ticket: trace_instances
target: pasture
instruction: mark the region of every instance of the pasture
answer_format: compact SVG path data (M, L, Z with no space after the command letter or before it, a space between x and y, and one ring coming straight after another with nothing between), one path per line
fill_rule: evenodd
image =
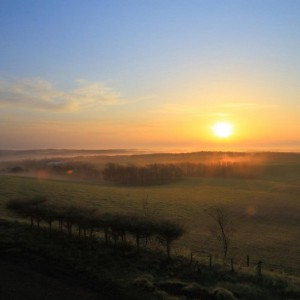
M212 206L222 206L229 212L235 231L229 256L234 258L235 262L245 266L246 255L250 255L250 259L253 264L261 260L268 269L284 270L296 274L300 274L300 224L299 220L300 212L300 176L298 155L291 160L285 159L269 161L265 168L269 171L262 176L253 179L213 178L186 178L182 181L176 183L165 185L142 187L117 186L103 181L98 182L63 180L57 180L46 178L36 178L0 175L0 217L5 218L12 218L5 209L5 204L9 199L20 198L26 198L38 195L45 195L55 204L76 204L96 208L103 212L115 212L144 214L146 209L148 213L180 221L186 227L186 234L177 244L177 251L188 256L190 251L197 251L203 259L211 253L216 257L221 257L221 253L215 240L211 236L210 229L212 222L207 213L207 209ZM142 156L138 156L137 161L146 159ZM131 161L135 158L129 157Z

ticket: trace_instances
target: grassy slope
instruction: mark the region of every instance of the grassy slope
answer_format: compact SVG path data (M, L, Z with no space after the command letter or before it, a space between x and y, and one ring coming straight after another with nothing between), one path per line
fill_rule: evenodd
M209 239L209 229L210 221L204 210L212 205L222 205L231 209L233 217L237 230L233 244L234 248L232 255L236 261L243 260L246 254L250 255L253 261L262 260L271 267L295 271L300 271L300 243L299 238L300 226L299 222L300 208L299 198L300 194L299 185L300 181L297 176L293 175L283 180L276 177L270 177L263 179L242 180L236 179L188 179L182 182L170 185L150 187L118 187L106 184L95 184L4 176L0 176L0 217L7 217L7 213L4 208L5 202L9 199L20 197L30 197L34 195L46 195L54 202L64 204L80 204L98 208L102 211L114 211L142 213L142 207L145 195L149 195L150 207L161 215L178 219L185 223L187 228L187 235L178 243L194 250L216 251L216 245Z

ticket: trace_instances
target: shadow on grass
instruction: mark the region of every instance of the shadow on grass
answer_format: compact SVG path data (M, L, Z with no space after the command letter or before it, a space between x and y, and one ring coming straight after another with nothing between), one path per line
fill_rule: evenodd
M112 243L107 244L101 238L83 238L56 231L50 232L45 228L32 228L28 225L16 222L0 220L0 252L2 265L9 264L8 268L12 268L11 264L23 269L20 272L33 272L55 281L54 286L63 285L61 294L56 294L55 298L46 297L42 299L124 299L226 299L279 299L300 299L300 288L294 283L285 278L269 273L260 278L248 272L231 272L220 265L216 265L211 268L201 264L191 264L185 257L175 257L169 261L164 253L143 248L138 255L134 244ZM22 293L22 297L18 298L18 294L8 299L40 299L36 297L24 295L24 289L16 289L17 293ZM38 294L36 277L32 276L32 286L37 290L33 291L34 296ZM16 288L19 284L16 276L13 283ZM75 298L70 296L74 291L78 291ZM2 270L2 278L6 272ZM5 294L1 287L0 292ZM68 288L69 294L65 294Z

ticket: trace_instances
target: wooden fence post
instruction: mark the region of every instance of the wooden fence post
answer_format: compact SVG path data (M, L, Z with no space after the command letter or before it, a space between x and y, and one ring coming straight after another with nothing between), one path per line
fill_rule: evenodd
M258 261L257 266L257 275L260 277L262 277L262 261Z
M234 261L232 257L231 260L231 272L234 272Z

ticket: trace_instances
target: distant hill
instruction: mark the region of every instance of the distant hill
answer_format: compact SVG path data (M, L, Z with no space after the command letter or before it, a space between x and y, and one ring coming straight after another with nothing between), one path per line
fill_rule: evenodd
M132 149L107 149L99 150L69 149L33 149L31 150L0 150L0 160L9 160L30 159L32 158L36 159L58 157L64 157L87 156L92 156L105 155L109 156L114 155L128 155L146 153L142 150Z

